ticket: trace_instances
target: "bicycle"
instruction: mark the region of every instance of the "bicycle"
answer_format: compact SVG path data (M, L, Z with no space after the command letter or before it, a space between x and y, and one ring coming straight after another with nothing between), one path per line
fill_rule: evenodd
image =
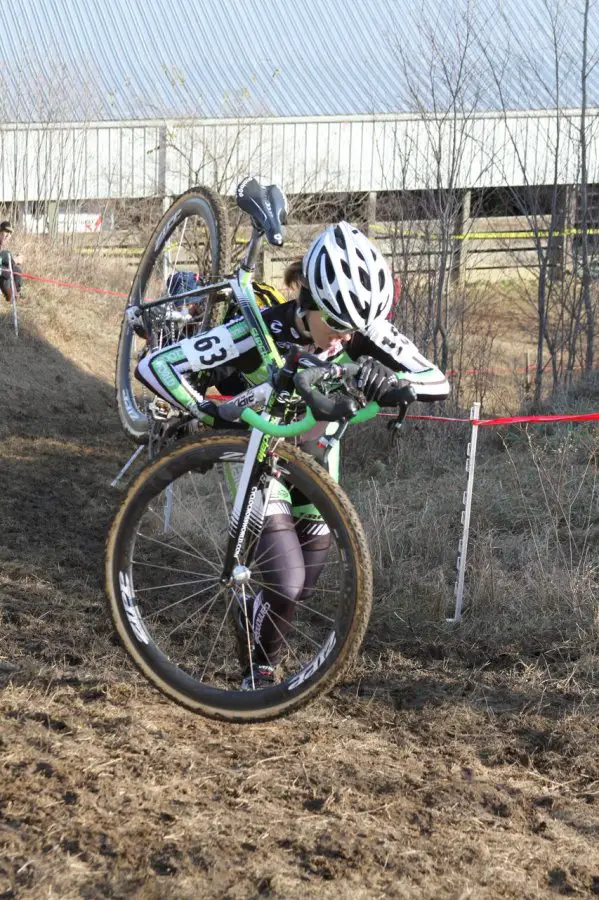
M220 404L219 415L238 430L179 441L140 473L127 492L108 535L106 555L106 585L112 619L123 646L141 672L167 696L192 711L234 722L264 721L295 710L335 684L347 671L366 632L372 601L372 567L367 542L359 517L345 493L316 460L288 441L312 429L318 421L337 422L335 430L322 439L328 453L341 440L348 426L375 417L380 405L366 402L356 386L357 365L331 365L291 344L283 359L264 325L252 291L252 272L262 238L280 246L284 239L285 203L277 187L264 188L249 178L238 188L237 203L252 216L252 235L245 259L232 276L203 284L188 294L197 302L223 300L243 315L270 376L264 383ZM313 596L297 602L292 623L277 622L275 611L265 610L282 638L283 654L278 663L279 683L247 692L239 689L240 672L253 653L252 605L265 581L268 560L258 558L257 549L267 503L297 491L331 533L331 546ZM197 354L217 355L227 348L220 327L192 337ZM399 419L406 415L405 389L399 381L384 403L399 407ZM152 317L154 309L174 303L169 295L148 300L141 315Z

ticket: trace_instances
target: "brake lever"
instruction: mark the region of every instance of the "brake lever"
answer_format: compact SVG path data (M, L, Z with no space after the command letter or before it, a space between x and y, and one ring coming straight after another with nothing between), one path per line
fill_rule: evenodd
M367 406L369 402L362 390L358 387L358 383L355 375L343 371L342 377L340 379L347 394L357 402L361 408Z
M324 450L323 459L323 465L327 465L329 455L335 445L341 441L349 425L349 421L345 419L338 422L337 427L334 433L330 435L323 434L318 440L317 445L319 449Z
M409 404L404 402L399 404L397 417L388 423L387 427L391 434L392 444L398 438L406 416Z

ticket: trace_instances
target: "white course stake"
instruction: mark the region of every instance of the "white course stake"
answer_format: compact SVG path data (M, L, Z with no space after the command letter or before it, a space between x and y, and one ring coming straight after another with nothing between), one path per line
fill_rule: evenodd
M110 484L111 487L115 487L128 469L143 450L148 448L144 445L140 445L134 452L132 455L115 478Z
M461 618L463 603L464 585L471 510L478 431L478 424L472 424L471 439L467 448L466 471L468 475L467 487L463 495L463 508L461 517L462 529L462 536L458 544L457 568L458 574L455 589L455 603L454 616L446 620L450 622L458 622ZM475 403L470 412L470 419L474 422L479 419L480 409L480 403Z
M166 497L163 532L166 533L169 531L170 525L170 519L172 511L173 497L173 487L172 483L167 486L166 491Z

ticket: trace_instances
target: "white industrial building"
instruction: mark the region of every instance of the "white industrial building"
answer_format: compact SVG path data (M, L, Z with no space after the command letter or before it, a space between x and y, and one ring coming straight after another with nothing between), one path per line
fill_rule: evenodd
M377 201L393 193L463 191L463 209L469 214L471 194L559 184L564 223L577 224L579 184L585 182L592 219L599 171L599 18L585 0L346 0L199 0L192 5L176 0L166 8L156 0L92 0L84 5L65 0L8 0L1 45L0 204L31 230L44 230L49 224L93 230L108 202L173 197L194 184L206 184L228 195L247 173L281 185L290 194L363 195L369 221L378 218Z
M83 5L67 0L7 0L1 41L0 200L5 203L45 199L133 197L175 194L197 181L231 192L236 179L250 170L281 184L291 193L314 191L375 191L555 183L576 183L580 173L581 108L584 96L588 182L598 183L599 16L582 0L334 0L198 0L193 5L176 0L166 8L156 0L91 0Z
M109 198L131 198L176 195L196 183L206 184L230 195L243 175L253 172L284 187L288 193L408 191L449 187L460 189L530 184L575 184L580 176L580 110L487 112L464 114L453 117L405 113L373 115L192 120L154 120L75 123L16 124L0 126L0 202ZM599 118L595 109L589 113L587 163L590 183L599 182Z

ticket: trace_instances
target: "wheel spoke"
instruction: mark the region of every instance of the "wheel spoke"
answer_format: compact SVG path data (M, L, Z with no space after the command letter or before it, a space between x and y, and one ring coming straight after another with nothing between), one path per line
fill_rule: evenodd
M183 586L201 582L205 579L199 578L186 581L182 581L166 584L157 585L145 588L137 588L136 594L151 592L159 590L165 590L170 588Z
M286 648L288 652L296 661L301 668L303 664L302 660L294 649L289 643L285 635L281 630L270 614L270 610L267 615L279 637L282 643ZM263 653L268 657L263 648L261 648ZM321 645L316 642L316 646L318 647ZM271 660L271 666L275 661Z
M204 573L179 568L172 566L165 566L148 562L136 558L132 558L131 563L138 566L142 566L148 568L152 568L172 572L179 572L187 574L202 576L203 578L208 577L212 577L214 576L209 576Z
M177 531L174 527L170 526L169 530L185 544L197 553L197 548L187 539ZM184 510L196 523L200 528L201 533L203 528L203 527L195 517L191 509L187 507L183 501L179 501L180 506L182 506ZM160 520L162 520L162 515L151 507L147 509L156 516ZM172 517L172 509L171 511L171 519Z
M205 677L207 669L212 657L216 643L221 633L225 623L230 613L231 607L233 600L233 595L227 604L227 608L223 617L217 634L213 642L209 653L200 679L203 681ZM218 594L215 600L218 599Z
M192 553L176 546L152 537L141 532L138 532L138 536L148 541L165 547L178 553L198 559L212 566L216 570L217 566L200 554L196 552Z
M184 648L186 652L189 647L191 642L198 633L204 623L205 623L206 617L214 605L219 596L223 593L224 588L222 586L215 596L210 599L205 601L201 606L190 614L185 621L172 630L171 635L177 631L185 624L190 621L204 610L205 610L204 615L201 621L198 625L191 638L188 639L187 643Z
M310 613L315 615L332 624L335 624L335 619L327 615L320 610L315 609L303 601L298 599L291 601L295 607L305 610ZM290 598L277 589L274 585L270 585L265 582L260 582L257 578L253 581L263 589L267 589L269 593L279 597L287 602L290 602ZM316 594L320 594L320 589L315 587L314 592Z
M213 590L215 586L214 584L206 587L198 591L194 592L155 611L148 614L145 618L152 619L166 612L176 607L182 603L199 596L209 590ZM181 627L181 623L177 628Z

